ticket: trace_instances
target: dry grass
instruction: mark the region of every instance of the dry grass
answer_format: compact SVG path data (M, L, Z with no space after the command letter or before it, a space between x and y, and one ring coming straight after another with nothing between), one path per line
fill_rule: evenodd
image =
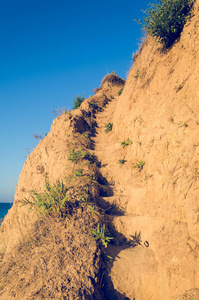
M40 219L35 223L31 232L24 237L19 245L6 260L6 257L0 265L1 276L0 283L0 299L13 299L17 297L17 299L89 299L95 299L93 295L99 291L94 291L94 287L91 283L90 276L95 281L97 280L96 273L98 269L99 253L96 243L92 236L89 229L96 225L98 217L86 208L79 208L73 216L65 219L58 217Z

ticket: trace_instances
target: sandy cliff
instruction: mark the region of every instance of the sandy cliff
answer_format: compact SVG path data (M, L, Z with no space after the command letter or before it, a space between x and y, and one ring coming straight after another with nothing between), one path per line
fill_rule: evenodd
M198 205L199 169L199 39L199 1L195 2L193 19L186 24L179 41L166 51L151 38L147 39L134 57L134 63L129 73L126 83L116 75L112 74L105 77L100 88L94 96L84 101L79 109L61 116L54 121L50 131L29 156L21 173L13 205L0 228L1 277L0 282L0 299L82 299L181 300L190 299L199 300L199 209ZM22 206L24 198L31 199L29 190L44 191L45 177L53 184L58 180L64 180L65 184L70 183L69 193L72 209L67 216L51 214L48 218L43 218L29 211L28 206ZM91 231L98 224L105 224L113 238L106 251L113 259L105 264L101 257L99 244L93 239ZM85 152L78 164L69 161L69 153L73 150ZM82 204L79 197L85 194L86 190L90 200L88 207ZM74 180L74 172L83 169L83 177ZM105 126L108 122L113 124L112 131L105 133ZM124 86L123 93L119 96L118 91ZM96 214L92 212L89 206L95 207Z
M169 51L163 51L161 46L157 44L151 39L146 40L141 49L139 54L134 56L134 64L130 72L123 92L116 105L113 120L115 138L119 141L129 138L134 142L126 148L125 157L127 161L125 165L132 165L142 160L146 163L142 171L130 170L125 172L125 179L119 180L120 184L124 181L127 185L125 193L129 195L127 207L127 216L119 218L115 222L116 228L127 236L136 231L141 231L143 239L148 241L150 246L146 249L140 247L134 254L135 258L131 260L132 253L124 252L120 253L124 260L124 264L119 260L113 265L112 273L117 273L117 269L124 268L124 274L123 281L115 278L115 284L121 291L128 288L129 299L182 299L199 298L198 290L199 286L198 256L199 244L199 201L198 197L199 177L199 58L198 50L199 46L198 33L199 35L198 0L195 4L195 15L185 27L179 41ZM128 271L123 267L126 263Z

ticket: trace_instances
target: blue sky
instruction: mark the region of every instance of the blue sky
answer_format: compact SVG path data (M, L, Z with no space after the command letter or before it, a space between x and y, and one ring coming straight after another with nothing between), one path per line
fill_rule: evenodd
M138 44L143 34L140 27L133 19L143 17L141 10L146 9L149 1L117 0L47 0L0 0L0 101L1 107L0 128L0 138L1 142L0 153L0 202L12 202L19 175L28 154L26 149L33 149L38 142L32 137L34 133L45 135L49 130L54 117L52 110L61 107L72 108L72 99L78 95L83 95L87 97L92 94L92 88L100 86L101 79L108 73L115 72L125 79L132 64L132 53L138 49Z

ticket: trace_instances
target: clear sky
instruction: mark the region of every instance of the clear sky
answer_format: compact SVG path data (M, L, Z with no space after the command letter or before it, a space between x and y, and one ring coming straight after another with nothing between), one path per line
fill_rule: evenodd
M91 96L93 87L99 87L102 79L107 73L115 72L125 79L132 64L132 55L139 47L138 45L143 34L140 27L133 19L143 17L141 10L145 10L150 1L144 0L137 1L129 0L10 0L0 0L0 107L1 111L0 124L0 202L12 202L19 175L28 154L26 149L33 149L38 142L33 137L34 133L44 136L49 130L54 117L52 110L61 107L71 109L73 104L72 99L78 95Z

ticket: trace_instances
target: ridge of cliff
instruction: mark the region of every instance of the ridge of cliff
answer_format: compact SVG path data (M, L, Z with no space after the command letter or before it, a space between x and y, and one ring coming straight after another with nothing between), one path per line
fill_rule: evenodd
M92 138L95 134L96 122L96 115L115 96L124 84L124 80L113 74L108 75L97 94L85 100L79 109L64 114L55 119L47 136L42 140L28 157L20 174L15 196L14 204L5 217L0 228L0 270L1 274L0 285L0 299L104 299L102 284L103 271L104 267L101 257L104 253L108 237L108 221L98 200L100 192L99 180L101 180L97 158L92 154L93 144Z

